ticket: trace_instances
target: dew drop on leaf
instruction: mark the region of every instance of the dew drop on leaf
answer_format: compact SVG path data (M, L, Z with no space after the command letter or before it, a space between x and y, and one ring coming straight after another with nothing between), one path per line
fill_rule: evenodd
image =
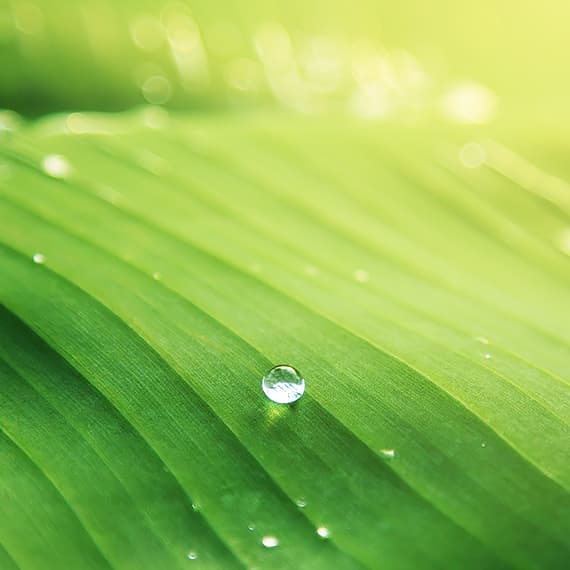
M330 536L330 531L327 527L321 526L319 527L318 527L316 531L319 536L324 539L328 539Z
M278 546L279 542L279 541L277 537L269 535L270 536L264 536L262 539L262 544L267 548L273 548Z
M71 166L64 156L52 154L53 155L46 155L42 161L42 168L46 174L54 178L64 179L64 178L68 177L71 171Z
M195 551L190 551L187 556L189 560L195 560L197 559L197 555Z
M266 396L274 402L282 404L288 404L297 401L303 394L305 390L305 381L299 372L294 367L287 365L278 365L273 368L263 377L262 384L262 388Z
M296 503L297 507L302 508L304 508L306 505L307 504L305 499L304 498L300 498L296 500Z
M32 257L33 262L37 264L41 264L45 263L45 256L41 253L35 253Z

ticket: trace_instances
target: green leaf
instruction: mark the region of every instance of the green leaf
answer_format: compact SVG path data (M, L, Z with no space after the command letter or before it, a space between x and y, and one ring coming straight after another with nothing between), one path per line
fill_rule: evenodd
M53 117L3 136L0 159L0 325L1 567L26 569L289 568L563 568L570 557L570 434L568 200L565 163L532 164L501 130L477 132L427 126L406 130L394 125L269 113L246 116L160 116L161 125L146 126L147 112L121 116L85 115L82 134L71 133L66 117ZM294 406L281 406L266 399L260 385L263 373L279 362L296 366L307 380L306 395ZM264 547L262 537L277 537L277 547ZM482 159L473 167L469 152Z

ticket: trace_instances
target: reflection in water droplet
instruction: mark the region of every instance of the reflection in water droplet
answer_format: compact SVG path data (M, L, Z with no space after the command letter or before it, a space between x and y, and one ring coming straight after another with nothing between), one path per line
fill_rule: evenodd
M330 531L327 527L321 526L319 527L318 527L316 531L318 535L322 538L327 539L330 537Z
M71 166L65 157L60 155L46 155L42 161L42 168L47 175L56 178L66 178L71 173Z
M304 508L306 505L307 504L305 499L301 498L300 498L296 500L296 505L300 508Z
M267 397L274 402L282 404L288 404L297 401L303 394L305 390L305 380L297 370L291 366L287 365L278 365L273 368L263 377L262 384L262 388Z
M191 508L192 506L192 510L196 512L200 511L201 507L198 503L192 503Z
M380 454L384 456L384 457L388 459L392 459L394 458L396 454L395 450L391 449L382 449L381 451L380 449Z
M362 282L367 282L369 279L369 274L366 270L358 269L360 270L356 270L354 274L354 278L359 282L364 283Z
M264 536L262 539L262 544L267 548L273 548L278 546L279 542L276 536Z
M160 272L156 271L152 274L153 279L157 280L161 280L162 276L162 274Z
M481 442L481 447L484 448L488 445L484 442L482 444Z
M42 264L45 263L45 257L43 254L39 253L35 253L32 257L34 263L38 264Z
M187 556L189 560L196 560L197 558L197 553L194 551L190 551Z
M491 359L492 357L492 355L488 353L486 353L485 355L484 353L484 358L487 359Z
M254 523L250 523L247 528L248 528L249 531L254 531L256 529L256 525Z

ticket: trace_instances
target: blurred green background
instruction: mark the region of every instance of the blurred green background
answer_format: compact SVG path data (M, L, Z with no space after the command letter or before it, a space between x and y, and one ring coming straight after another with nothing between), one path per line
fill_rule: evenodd
M364 54L388 55L389 63L384 72L384 84L390 85L390 75L408 73L413 81L422 82L421 98L436 97L456 82L476 80L497 95L502 117L519 120L558 122L570 94L570 78L566 68L570 44L567 31L570 8L564 0L524 1L515 0L468 2L403 0L399 2L296 0L284 2L251 0L172 2L156 0L131 1L79 0L2 0L0 7L0 106L34 116L54 110L118 110L147 102L187 109L208 107L257 105L274 101L275 89L260 47L264 39L279 51L284 32L290 42L291 56L302 80L311 83L310 90L319 92L319 110L323 99L344 105L354 87L354 78ZM423 76L412 78L419 68Z

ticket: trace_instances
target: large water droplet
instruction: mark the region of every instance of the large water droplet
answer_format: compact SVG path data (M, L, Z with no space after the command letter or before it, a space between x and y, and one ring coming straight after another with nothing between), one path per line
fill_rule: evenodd
M279 542L279 540L274 536L264 536L262 539L262 544L267 548L273 548L278 546Z
M197 553L193 551L190 551L187 556L189 560L196 560L197 558Z
M36 253L32 256L32 260L37 264L41 264L45 263L45 256L41 253Z
M307 503L305 499L303 498L298 498L296 501L296 506L300 508L302 508L306 507Z
M297 401L303 394L305 390L305 381L299 372L294 367L287 365L278 365L273 368L263 377L262 384L262 388L267 397L274 402L282 404L288 404Z
M321 526L319 527L318 527L316 531L319 536L324 539L328 539L330 536L330 531L327 527Z

